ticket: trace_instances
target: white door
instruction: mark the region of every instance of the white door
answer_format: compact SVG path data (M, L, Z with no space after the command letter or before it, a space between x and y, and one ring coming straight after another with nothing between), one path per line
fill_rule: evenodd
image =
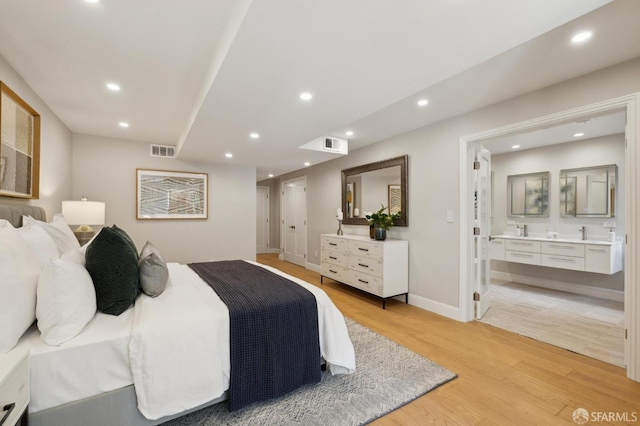
M257 186L256 211L256 254L269 253L269 187Z
M282 195L282 211L283 213L282 222L283 260L302 266L306 266L306 226L307 214L306 191L306 177L302 177L291 181L283 182Z
M474 287L475 315L476 319L481 319L490 307L490 261L489 252L491 193L491 159L490 152L478 144L474 149L474 188L474 261L475 265L474 272Z

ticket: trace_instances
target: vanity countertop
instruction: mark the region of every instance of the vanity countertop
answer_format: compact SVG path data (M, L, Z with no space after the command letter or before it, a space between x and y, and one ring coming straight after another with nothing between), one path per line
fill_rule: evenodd
M535 235L526 237L509 235L493 235L489 238L494 239L507 239L516 240L539 241L548 242L571 243L576 243L596 245L600 245L611 246L619 244L622 244L622 238L617 236L616 241L612 242L607 240L603 240L593 239L582 240L578 238L549 238L542 236L537 236Z

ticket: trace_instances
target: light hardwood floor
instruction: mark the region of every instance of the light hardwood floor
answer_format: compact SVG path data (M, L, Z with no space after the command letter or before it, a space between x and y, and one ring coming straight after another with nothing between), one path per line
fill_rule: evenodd
M571 352L479 322L461 323L394 300L387 301L387 310L382 310L380 299L344 285L328 280L321 286L319 273L279 260L276 254L257 255L257 261L271 266L323 288L344 315L418 353L458 374L458 378L375 421L375 425L414 425L437 424L462 425L575 425L571 414L578 408L584 408L590 413L601 412L627 413L627 418L633 420L633 412L638 420L627 423L640 425L640 384L626 378L624 369ZM601 425L626 423L601 421L587 423Z

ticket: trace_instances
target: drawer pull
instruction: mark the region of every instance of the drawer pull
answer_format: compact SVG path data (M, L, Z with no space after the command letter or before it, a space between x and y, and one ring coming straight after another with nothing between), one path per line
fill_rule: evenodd
M575 246L557 245L549 244L549 247L564 249L575 249Z
M359 266L367 268L369 267L368 265L360 263L358 263Z
M331 256L329 256L330 259L337 260L337 257Z
M550 255L549 259L551 260L558 261L562 262L575 263L576 260L574 259L561 258L555 257L551 257Z
M528 254L524 254L511 252L510 255L518 257L520 257L530 258L534 255Z
M512 245L528 246L532 246L532 244L527 242L512 242Z
M6 412L0 421L0 425L4 424L7 418L8 418L15 407L16 404L15 403L12 403L8 404L3 407L3 411L7 411Z
M331 270L330 268L329 272L336 274L337 274L337 271Z
M606 253L608 251L604 249L597 249L589 248L586 250L588 250L592 252L602 253Z
M370 249L362 248L359 247L358 250L363 251L364 251L368 252L369 250Z
M332 246L337 246L337 243L333 243L329 242L328 244Z
M367 284L370 282L360 279L358 279L358 281L363 283Z

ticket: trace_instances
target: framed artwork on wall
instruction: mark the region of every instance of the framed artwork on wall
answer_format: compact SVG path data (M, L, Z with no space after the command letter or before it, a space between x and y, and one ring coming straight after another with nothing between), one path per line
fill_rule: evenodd
M389 184L388 187L388 206L389 214L393 215L401 211L401 195L402 197L401 186L398 184Z
M151 219L208 219L208 174L187 172L159 170L136 169L137 179L136 217L140 220Z
M34 199L39 198L40 140L40 115L4 83L0 81L0 196Z

